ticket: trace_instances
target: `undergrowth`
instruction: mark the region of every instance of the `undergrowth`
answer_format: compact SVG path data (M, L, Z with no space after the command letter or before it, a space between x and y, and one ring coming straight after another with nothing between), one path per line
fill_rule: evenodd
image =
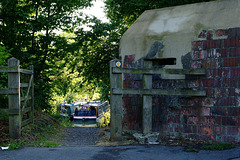
M202 149L209 150L222 150L231 149L235 148L235 145L228 143L212 143L214 144L205 145L201 147Z
M34 119L34 124L30 124L24 127L22 127L22 135L20 139L14 140L9 137L8 130L8 117L4 116L0 116L0 121L5 127L1 126L0 129L1 133L0 146L4 147L9 146L9 149L17 149L23 146L45 147L53 147L61 145L57 142L57 137L61 135L63 127L69 127L72 125L69 119L56 116L51 116L48 114L40 112L41 113L36 113Z
M104 112L99 121L97 124L98 127L105 127L109 126L110 122L110 110L106 111L108 112Z

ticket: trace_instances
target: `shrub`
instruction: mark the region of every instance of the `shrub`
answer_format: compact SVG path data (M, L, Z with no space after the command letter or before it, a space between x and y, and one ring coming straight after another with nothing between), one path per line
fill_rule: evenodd
M103 113L102 117L100 117L100 121L98 122L98 126L101 127L105 127L109 126L110 122L110 110L108 111Z

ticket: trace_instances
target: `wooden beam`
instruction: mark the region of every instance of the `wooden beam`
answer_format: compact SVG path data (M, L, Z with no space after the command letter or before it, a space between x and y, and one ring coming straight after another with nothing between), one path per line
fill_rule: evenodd
M24 114L30 111L31 111L31 107L26 107L28 108L24 108L24 111L23 109L22 114Z
M113 95L111 91L110 101L111 105L110 104L111 109L110 111L111 116L110 123L111 124L110 133L111 140L121 140L122 138L122 100L122 95L118 94L119 95ZM110 62L110 84L111 88L122 88L122 75L120 74L112 74L112 68L113 68L117 67L116 63L120 60L113 60L111 61Z
M5 94L14 95L19 93L19 89L15 88L9 88L11 89L7 88L0 88L0 94Z
M21 101L30 100L32 99L31 96L27 96L29 97L21 97Z
M143 130L142 131L144 135L145 135L152 132L152 95L143 95L143 102L142 113L143 117L142 120L142 126ZM143 88L147 90L150 89L152 89L152 75L148 75L144 74L143 77ZM144 61L144 67L147 68L152 68L152 61Z
M27 119L27 120L22 121L22 126L26 126L27 124L31 123L31 119Z
M19 67L14 67L4 66L0 66L0 72L4 72L13 73L19 72Z
M20 72L24 74L33 74L33 71L32 70L20 69Z
M11 115L19 115L19 109L8 109L8 114Z
M29 84L27 83L20 83L20 87L23 88L27 88Z
M8 96L9 102L9 134L11 138L16 139L20 138L21 134L21 124L20 101L20 73L18 72L16 73L8 73L8 88L14 90L15 88L18 92L17 94L11 95ZM20 61L15 58L10 58L8 61L8 66L11 67L19 67L20 65Z
M206 74L205 69L166 69L160 68L162 69L156 68L151 69L139 68L112 68L112 73L119 74L123 73L138 74L145 74L149 75L156 74L171 74L186 75L184 74L193 75L204 75Z
M127 94L131 94L148 95L170 95L187 96L206 96L206 91L201 90L197 91L189 90L171 90L155 89L123 89L113 88L112 91L112 93L116 95Z

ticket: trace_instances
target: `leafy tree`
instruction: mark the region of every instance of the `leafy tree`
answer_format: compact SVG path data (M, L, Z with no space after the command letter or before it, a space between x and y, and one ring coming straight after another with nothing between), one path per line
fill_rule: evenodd
M187 4L212 1L214 0L153 0L107 0L105 1L106 7L106 12L112 23L113 22L119 24L120 26L124 25L124 26L128 27L146 10L155 9L167 7L182 5Z
M51 83L50 76L62 69L55 65L56 61L64 61L68 60L68 55L72 53L72 48L68 44L67 38L61 36L56 33L59 30L73 30L82 18L75 16L73 12L76 10L82 9L85 7L91 6L91 0L1 0L0 5L0 42L8 49L12 49L10 54L21 61L23 67L27 67L29 64L33 64L35 72L35 81L36 105L42 108L47 107L51 98L51 92L50 88L54 88L55 83Z

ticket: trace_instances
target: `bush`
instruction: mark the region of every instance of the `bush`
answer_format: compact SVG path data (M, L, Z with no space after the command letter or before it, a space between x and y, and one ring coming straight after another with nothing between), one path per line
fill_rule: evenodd
M100 117L100 120L97 125L99 126L97 127L105 127L109 126L110 122L110 110L108 111L103 113L102 117Z
M202 146L202 149L209 150L223 150L235 148L235 146L229 143L212 143L214 144L206 145Z

